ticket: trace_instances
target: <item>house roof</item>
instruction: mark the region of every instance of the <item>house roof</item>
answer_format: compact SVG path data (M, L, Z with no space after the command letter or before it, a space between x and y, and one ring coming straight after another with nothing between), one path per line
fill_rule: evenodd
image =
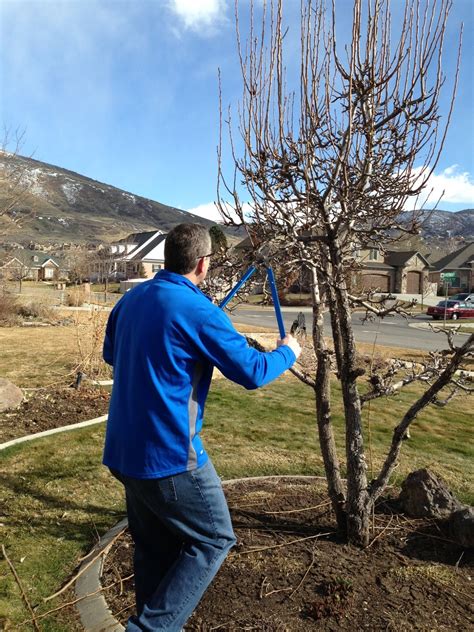
M134 251L131 254L130 260L135 261L141 260L146 257L146 255L152 251L156 246L165 240L167 235L164 233L159 233L152 239L135 254L133 255ZM139 250L139 247L136 249L135 250Z
M395 266L389 265L389 264L382 261L364 261L363 264L364 269L370 269L389 270L393 270Z
M47 253L40 251L34 251L27 249L18 249L11 252L11 259L7 260L7 264L16 259L18 261L24 266L31 268L40 268L50 261L55 266L59 267L59 263Z
M410 251L387 251L386 261L389 265L397 267L405 265L412 257L418 255L424 262L426 266L430 266L430 265L426 258L417 251L412 250Z
M474 242L470 242L453 253L449 254L432 264L432 269L435 271L440 271L444 269L459 269L463 268L470 269L470 263L474 258Z
M154 235L158 232L162 232L157 230L129 234L128 236L119 240L114 243L119 243L136 244L138 248L142 245Z

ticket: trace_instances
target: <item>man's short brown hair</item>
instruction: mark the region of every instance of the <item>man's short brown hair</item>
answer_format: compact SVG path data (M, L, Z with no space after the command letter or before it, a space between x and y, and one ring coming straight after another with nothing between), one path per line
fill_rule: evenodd
M187 274L192 271L195 267L199 258L204 256L210 254L211 244L211 238L207 228L199 224L193 223L185 223L175 226L168 234L165 241L165 269L179 274Z

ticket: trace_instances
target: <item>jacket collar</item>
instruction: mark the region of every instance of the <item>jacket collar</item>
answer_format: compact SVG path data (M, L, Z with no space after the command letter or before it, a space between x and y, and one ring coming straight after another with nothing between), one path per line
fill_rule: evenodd
M161 281L165 281L179 285L183 285L187 286L194 291L194 292L203 296L212 302L212 299L201 291L194 283L187 278L180 274L172 272L167 270L161 269L157 273L154 277L155 280Z

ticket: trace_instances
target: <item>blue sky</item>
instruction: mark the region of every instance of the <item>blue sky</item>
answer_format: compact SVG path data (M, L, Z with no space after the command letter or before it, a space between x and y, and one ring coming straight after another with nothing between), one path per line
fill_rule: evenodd
M43 161L64 167L139 195L210 217L215 217L213 202L216 196L218 125L218 92L217 69L221 68L223 80L223 102L236 108L241 91L233 23L233 0L0 0L0 123L12 129L25 128L25 140L22 153ZM445 189L445 197L438 207L452 211L474 206L473 94L474 76L474 0L454 0L445 52L445 67L452 71L460 22L464 21L464 44L459 89L452 123L441 160L432 183L436 191ZM352 4L351 0L336 0L343 34ZM300 0L286 0L285 7L290 25L295 25ZM248 7L248 0L240 0L243 11Z

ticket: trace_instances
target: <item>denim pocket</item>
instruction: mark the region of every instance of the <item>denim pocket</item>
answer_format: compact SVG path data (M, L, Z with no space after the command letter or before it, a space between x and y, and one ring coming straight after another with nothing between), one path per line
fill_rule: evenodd
M164 502L168 502L169 503L177 501L177 494L174 479L174 477L169 477L164 479L159 479L157 480L161 496Z

